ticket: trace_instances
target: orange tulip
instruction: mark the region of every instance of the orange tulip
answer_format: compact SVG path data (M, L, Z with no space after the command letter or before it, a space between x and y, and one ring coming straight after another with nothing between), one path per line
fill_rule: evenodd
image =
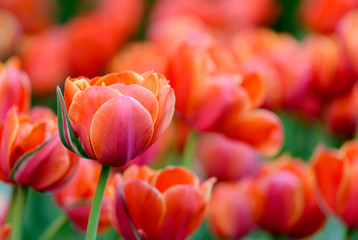
M223 182L218 184L214 187L209 206L209 213L208 217L209 223L215 234L220 238L235 239L243 237L249 233L258 223L262 209L262 197L254 182L249 180L243 180L242 182L232 183L227 183Z
M52 191L57 189L67 183L74 173L77 168L78 159L76 155L68 151L61 145L57 130L56 116L49 109L37 107L32 110L28 115L19 113L14 106L8 113L5 119L0 126L0 179L8 183L19 184L31 187L39 191Z
M350 228L358 228L358 212L357 203L358 189L356 185L358 174L358 166L357 162L358 152L358 141L349 141L342 146L340 150L333 149L329 149L323 146L319 146L316 150L311 160L312 161L312 165L316 178L318 189L323 201L325 207L342 219Z
M203 183L189 170L181 167L167 167L160 171L155 171L145 166L140 168L137 166L133 165L124 172L119 184L115 191L115 195L113 217L113 224L116 229L127 240L135 239L138 234L144 239L176 239L180 240L185 239L193 233L200 225L204 218L208 199L214 179L210 179Z
M68 185L59 191L54 196L56 202L66 213L68 217L79 231L86 231L90 212L91 205L95 192L96 184L100 176L101 166L96 162L84 159L80 159L79 168L80 169ZM98 230L100 232L104 232L111 224L109 216L110 207L110 203L114 195L113 191L111 189L113 183L110 177L105 190L99 219Z
M344 52L348 62L355 73L357 77L358 75L358 41L356 40L358 37L358 10L353 10L344 15L344 16L338 25L337 30L337 34L340 40L344 50ZM357 5L358 7L358 2Z
M66 79L64 97L58 87L58 114L61 140L68 149L85 158L98 160L101 164L115 167L119 167L142 154L164 131L168 126L173 115L175 100L174 92L163 75L153 72L147 72L141 75L131 71L125 71L118 73L108 74L102 77L98 77L91 80L84 78Z
M232 140L218 134L200 134L197 144L197 156L199 165L201 169L207 177L215 177L220 181L234 181L253 174L255 173L258 167L261 157L258 151L244 143Z
M258 149L263 153L269 155L275 154L280 148L283 140L282 133L282 127L279 118L274 114L266 110L258 109L254 109L260 106L265 98L266 90L265 81L261 74L255 73L242 76L238 71L233 55L226 49L218 46L213 46L207 49L197 46L192 46L183 44L172 57L169 67L169 74L177 99L176 108L178 112L191 126L200 131L213 131L221 133L236 140L244 142Z
M309 167L305 163L287 156L283 156L275 162L265 164L258 175L258 183L262 194L264 198L263 203L263 213L260 221L262 227L276 234L284 234L291 237L297 238L301 238L309 236L316 232L324 225L325 217L318 206L315 196L315 183L314 176Z
M344 14L350 10L358 7L358 0L306 0L302 2L300 8L300 14L304 24L309 28L321 32L329 32L334 30L337 24Z
M356 83L348 93L340 97L333 100L328 106L325 113L325 120L330 130L335 133L340 134L346 136L353 137L358 121L358 114L357 110L358 106L358 86Z
M27 112L30 106L31 93L30 84L29 80L25 72L21 71L19 66L20 64L17 58L13 58L4 65L0 64L0 123L6 116L8 111L14 106L18 107L19 111L23 112Z

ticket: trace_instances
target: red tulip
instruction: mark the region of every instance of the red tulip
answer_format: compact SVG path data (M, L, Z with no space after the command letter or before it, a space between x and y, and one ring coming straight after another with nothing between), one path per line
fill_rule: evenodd
M316 177L317 185L325 207L342 219L350 228L358 228L358 210L357 206L358 188L356 185L358 174L358 141L349 141L342 146L340 150L333 149L329 149L323 146L319 146L316 150L311 160L313 169Z
M86 231L93 197L94 197L96 185L100 175L101 167L97 162L84 159L80 159L79 168L80 169L69 184L55 194L56 203L64 210L71 221L80 231ZM98 230L100 232L107 230L111 223L109 218L110 204L114 194L111 188L113 183L110 177L105 190L99 219Z
M243 180L242 182L232 183L225 183L223 182L218 184L214 187L209 206L209 217L208 219L211 227L216 235L221 238L235 239L243 237L249 233L258 223L262 209L262 198L254 182L249 180Z
M74 173L77 168L78 159L76 155L68 151L62 146L58 135L56 117L51 110L44 108L35 108L28 115L19 113L14 106L8 113L5 119L0 126L0 179L6 182L28 186L40 191L52 191L57 189L67 183Z
M218 134L200 134L197 144L197 156L199 165L201 169L207 177L215 177L220 181L234 181L253 174L255 173L258 167L261 157L258 151L244 143L232 140Z
M20 112L26 112L29 110L31 98L30 97L31 92L29 79L25 72L21 71L19 66L20 64L17 58L13 58L4 65L0 64L0 123L6 117L7 113L13 106L17 106Z
M124 172L123 177L116 189L113 215L113 223L118 232L127 240L135 239L138 234L144 239L179 239L177 240L185 239L193 233L200 225L204 218L207 202L214 180L212 179L202 183L190 170L180 167L167 167L164 169L156 172L147 167L138 167L133 165Z
M305 163L287 156L283 156L278 160L263 166L257 180L263 196L263 213L260 221L262 227L276 234L284 234L291 237L298 238L308 237L319 230L324 224L325 218L317 203L315 196L315 185L314 176L309 167Z
M61 139L64 145L70 150L85 158L98 160L103 165L119 167L142 154L164 131L168 126L173 115L175 99L174 93L163 75L153 72L147 72L141 75L130 71L110 74L90 80L84 78L66 79L64 99L60 90L58 88L58 113Z

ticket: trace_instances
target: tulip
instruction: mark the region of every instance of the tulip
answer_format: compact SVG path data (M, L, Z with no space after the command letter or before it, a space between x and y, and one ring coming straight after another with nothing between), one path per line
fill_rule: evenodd
M61 145L60 139L57 130L56 116L49 109L40 107L32 109L29 115L18 112L17 108L13 107L8 113L6 117L0 126L0 147L1 151L0 160L0 180L14 184L19 184L31 187L38 191L53 191L61 187L68 182L77 168L78 158Z
M168 167L159 171L154 171L146 166L140 167L133 165L123 173L124 174L117 187L116 186L112 220L115 228L125 239L138 239L135 237L140 235L142 239L185 239L195 231L200 225L204 218L208 199L214 179L210 179L203 183L189 170L182 167Z
M173 115L175 99L173 91L164 76L154 72L148 72L141 75L130 71L110 74L90 80L84 78L66 79L64 99L58 87L58 114L61 140L67 148L85 158L97 160L103 165L108 166L120 167L141 154L161 135L168 126Z
M261 156L258 151L244 143L232 140L218 134L200 134L197 144L197 156L199 165L201 169L207 177L215 177L220 181L234 181L254 174L258 168Z
M358 37L357 28L358 30L358 10L353 10L344 15L344 16L338 25L337 30L336 32L343 48L343 51L346 57L349 64L353 70L356 76L358 76L358 53L357 55L358 47L358 43L356 40ZM358 7L358 2L357 5Z
M169 67L169 76L172 81L173 86L177 99L176 109L181 116L195 129L201 131L208 131L221 133L226 136L235 140L244 142L257 149L262 153L268 155L274 155L280 148L283 140L282 133L282 127L279 118L271 112L261 109L257 109L265 99L266 91L265 79L257 72L245 75L238 74L234 56L226 49L219 46L213 46L207 49L197 46L191 46L184 43L172 57Z
M101 170L100 165L96 162L83 159L80 159L79 168L80 170L68 184L54 195L55 201L65 212L68 217L78 230L82 231L86 231L92 201L95 191L96 184L100 175ZM111 223L109 217L109 206L114 194L111 188L112 180L110 179L107 184L104 195L103 203L101 209L98 228L98 232L103 232L108 229Z
M317 185L322 201L323 205L322 207L333 213L337 216L350 227L357 229L358 227L358 209L356 203L357 202L358 190L356 184L358 173L357 157L358 157L358 141L348 141L342 146L340 150L327 148L323 146L319 146L316 150L311 160L317 183Z
M218 184L214 187L209 206L208 218L211 228L217 237L228 239L234 239L241 238L248 234L258 223L262 209L262 198L254 182L247 179L241 182L231 183L223 182Z
M315 183L314 176L308 165L298 159L294 159L285 155L276 161L263 166L258 175L257 183L263 196L263 210L260 225L264 228L275 234L283 234L295 238L302 238L310 236L319 230L325 224L325 217L318 205L315 195Z
M301 2L300 9L300 15L303 21L304 25L313 30L321 32L333 32L339 21L343 16L348 11L358 7L358 1L354 0L306 0Z
M13 55L14 51L17 46L22 35L22 30L20 24L14 16L8 11L1 9L0 10L0 37L1 35L0 42L0 60L3 60L7 58L12 55Z
M13 106L17 106L20 112L26 112L29 110L31 97L31 92L29 79L25 72L20 69L20 63L17 58L13 58L3 65L0 62L0 122L5 119L7 113Z

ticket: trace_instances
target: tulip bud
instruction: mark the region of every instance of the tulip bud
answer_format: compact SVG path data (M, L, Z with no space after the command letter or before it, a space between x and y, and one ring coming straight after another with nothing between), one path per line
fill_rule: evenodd
M139 234L144 239L185 239L193 233L200 225L204 218L208 199L214 180L210 179L203 183L189 170L181 167L168 167L159 171L154 171L147 167L140 167L133 165L123 173L123 177L116 189L115 195L113 217L113 225L122 236L126 239L136 239L135 236Z
M0 126L0 167L0 179L8 183L19 184L31 187L38 191L52 191L57 189L67 183L77 169L78 157L65 149L61 144L57 129L56 116L48 109L39 107L32 110L28 115L19 113L14 106L8 113L5 119Z
M174 93L164 76L154 72L147 72L141 75L131 71L108 74L102 77L98 77L91 80L83 78L66 79L64 98L58 87L58 116L61 140L68 149L75 152L81 157L98 160L101 164L116 167L120 167L143 153L165 130L169 126L174 110L175 98Z

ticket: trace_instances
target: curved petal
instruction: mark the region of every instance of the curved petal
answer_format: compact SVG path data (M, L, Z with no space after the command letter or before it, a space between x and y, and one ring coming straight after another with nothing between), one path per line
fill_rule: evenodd
M199 180L192 171L183 167L177 167L169 166L164 169L157 174L153 180L153 186L157 189L162 193L166 191L169 188L180 184L191 185L195 187L199 187Z
M154 125L154 132L153 137L151 143L152 143L157 140L168 127L172 119L174 112L175 103L175 99L174 90L169 86L165 86L159 92L157 97L159 105L159 111L157 119Z
M336 207L338 190L343 178L343 162L340 155L339 155L338 151L330 150L320 145L316 150L311 159L313 170L315 174L318 189L322 196L325 202L331 210L335 211Z
M64 99L66 104L66 108L68 109L72 102L74 96L78 91L82 91L90 86L88 79L84 78L74 79L70 79L72 78L68 77L65 82L64 89Z
M119 92L112 88L106 87L89 87L83 91L77 92L74 96L68 112L69 117L73 124L74 125L80 123L84 125L88 133L90 132L90 128L92 119L95 113L104 103L113 98L121 95Z
M141 87L142 86L152 92L154 96L157 96L159 84L158 79L159 78L158 73L154 72L146 72L142 74L142 75L144 79L141 83Z
M91 81L91 85L94 86L108 86L119 83L122 83L126 85L135 84L140 84L143 79L144 78L140 75L132 71L122 71L118 73L111 73L104 76L94 80L96 81Z
M232 125L232 128L224 129L222 133L231 138L242 141L252 146L257 149L262 153L266 155L273 155L277 153L281 148L283 143L283 129L282 124L279 118L273 113L267 110L259 109L255 109L242 116L238 116L232 120L237 123Z
M241 85L247 92L251 102L251 108L255 108L260 106L263 102L265 99L267 91L267 87L263 78L260 74L256 73L245 76L244 75L243 81Z
M203 220L205 215L206 207L206 202L204 197L198 189L193 186L189 185L179 185L171 188L166 191L163 196L165 200L166 205L164 218L161 226L160 227L160 233L158 239L173 240L171 239L181 240L186 238L190 235L199 227Z
M137 180L129 180L124 183L123 188L124 195L127 208L131 219L136 229L144 231L146 235L151 239L156 239L157 234L159 226L164 213L165 208L164 204L164 200L160 192L143 181Z
M153 126L151 117L148 111L137 101L130 97L124 96L120 96L110 100L101 106L95 114L91 123L90 138L94 152L99 162L104 165L119 167L138 156L146 149L153 135Z
M151 115L153 122L154 123L155 123L158 116L159 110L159 105L157 100L153 94L148 90L138 85L133 84L129 85L121 84L115 84L110 86L110 87L115 89L119 91L122 94L126 96L132 97L142 104L148 111Z

